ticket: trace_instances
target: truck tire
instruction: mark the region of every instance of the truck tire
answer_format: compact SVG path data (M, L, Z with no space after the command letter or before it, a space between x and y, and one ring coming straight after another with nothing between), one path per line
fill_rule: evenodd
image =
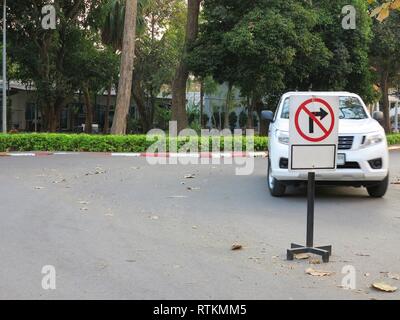
M282 183L278 180L271 176L271 168L270 159L268 162L268 179L267 177L268 183L268 188L270 192L270 194L274 197L281 197L285 194L286 186L286 185Z
M380 198L384 196L386 194L389 184L389 176L386 177L386 178L377 184L369 187L367 187L368 194L372 197L376 198Z

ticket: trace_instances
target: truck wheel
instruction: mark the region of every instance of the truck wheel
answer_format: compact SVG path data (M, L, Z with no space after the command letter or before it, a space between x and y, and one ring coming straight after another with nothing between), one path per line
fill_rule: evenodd
M372 197L376 198L380 198L384 196L386 193L388 188L389 182L389 176L387 176L387 177L376 185L369 187L367 187L368 194Z
M268 164L268 186L270 193L273 197L281 197L284 195L286 188L286 186L278 180L273 177L272 178L271 171L272 171L270 161L269 159Z

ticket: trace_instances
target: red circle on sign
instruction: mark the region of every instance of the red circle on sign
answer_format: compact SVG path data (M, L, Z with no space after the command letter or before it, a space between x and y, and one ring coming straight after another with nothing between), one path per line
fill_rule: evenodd
M297 132L299 133L301 137L308 141L313 142L320 142L324 140L328 137L329 137L333 130L335 125L335 121L334 112L332 108L325 100L318 98L311 98L311 99L304 101L297 110L296 114L295 115L295 124ZM308 104L312 103L314 102L318 102L324 105L328 110L332 120L330 128L326 130L323 136L316 138L310 137L305 134L301 129L299 123L299 116L301 112L302 111L306 112L304 110Z

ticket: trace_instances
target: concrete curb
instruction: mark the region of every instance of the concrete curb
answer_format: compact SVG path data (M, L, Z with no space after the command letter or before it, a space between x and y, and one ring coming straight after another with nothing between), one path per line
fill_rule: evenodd
M393 145L395 146L390 146L389 148L389 152L390 151L400 150L400 145Z
M35 151L33 152L0 152L0 157L33 157L56 156L65 156L87 154L87 155L108 156L114 157L141 158L139 157L145 158L149 157L154 158L154 157L165 158L264 158L268 157L268 152L220 152L222 153L214 152L186 153L124 153L102 152L39 152ZM389 151L395 151L400 150L400 145L389 146Z
M154 158L156 157L161 158L253 158L264 158L268 156L268 152L233 152L213 153L209 152L197 153L113 153L85 152L7 152L3 153L0 153L0 157L33 157L54 156L79 155L83 154L100 156L121 157L139 158L140 157L145 158L149 157Z

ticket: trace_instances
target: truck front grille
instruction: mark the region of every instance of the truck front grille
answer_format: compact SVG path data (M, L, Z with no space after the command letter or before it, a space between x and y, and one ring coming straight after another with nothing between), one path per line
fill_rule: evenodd
M352 148L354 140L354 136L339 136L339 142L338 149L341 150L348 150Z

